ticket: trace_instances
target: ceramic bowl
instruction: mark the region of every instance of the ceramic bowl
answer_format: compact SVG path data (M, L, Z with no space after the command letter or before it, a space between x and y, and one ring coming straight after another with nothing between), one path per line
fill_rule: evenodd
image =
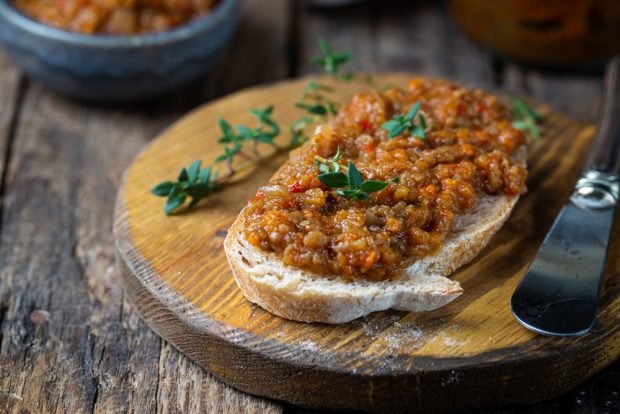
M5 0L0 0L0 40L12 60L32 78L59 92L79 98L102 102L114 102L142 100L171 91L205 75L217 56L230 41L237 27L240 16L240 0L222 0L210 14L168 31L134 36L88 35L61 30L36 22L19 13Z

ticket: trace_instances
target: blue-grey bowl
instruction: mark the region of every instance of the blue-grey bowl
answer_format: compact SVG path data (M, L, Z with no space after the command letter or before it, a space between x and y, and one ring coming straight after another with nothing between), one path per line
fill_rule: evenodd
M30 76L54 90L76 97L99 102L117 102L141 100L168 92L199 78L205 74L218 55L230 41L238 25L240 14L240 0L222 0L210 14L168 31L134 36L85 35L57 29L34 21L19 13L5 0L0 0L0 41L14 62Z

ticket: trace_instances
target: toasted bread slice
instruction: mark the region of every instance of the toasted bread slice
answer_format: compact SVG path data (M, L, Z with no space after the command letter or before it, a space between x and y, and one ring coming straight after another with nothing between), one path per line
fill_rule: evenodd
M467 212L456 216L451 228L438 251L420 259L411 258L404 262L400 277L391 280L373 281L362 279L348 281L337 275L319 275L300 268L286 265L276 253L266 251L256 247L246 240L244 231L249 209L244 209L230 228L224 243L225 252L237 283L245 297L270 312L288 319L309 322L344 323L373 312L389 309L409 311L429 311L442 307L461 295L463 291L459 283L446 277L458 268L472 260L487 244L491 238L508 218L519 197L478 193L476 206ZM292 167L296 163L297 150L272 178L273 182L288 176ZM525 145L512 154L512 162L525 165Z
M476 208L456 219L454 229L437 253L414 262L404 269L401 279L378 282L363 281L347 282L336 276L315 275L301 269L284 265L274 253L266 252L250 244L244 237L244 210L230 228L224 244L228 260L238 285L246 298L272 313L288 319L310 322L344 323L376 311L391 309L410 311L429 311L444 306L459 296L463 291L459 283L444 277L474 258L484 247L508 217L519 197L485 195L480 197Z

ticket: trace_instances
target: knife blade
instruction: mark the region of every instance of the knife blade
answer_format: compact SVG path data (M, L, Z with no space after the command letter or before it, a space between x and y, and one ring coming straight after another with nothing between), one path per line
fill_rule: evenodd
M605 78L605 87L602 113L599 119L598 130L585 166L568 203L561 210L539 249L534 259L514 293L511 300L512 311L517 320L528 329L541 334L559 336L583 335L593 327L596 317L608 250L617 204L620 194L619 176L620 168L619 156L620 146L620 57L616 57L608 65Z

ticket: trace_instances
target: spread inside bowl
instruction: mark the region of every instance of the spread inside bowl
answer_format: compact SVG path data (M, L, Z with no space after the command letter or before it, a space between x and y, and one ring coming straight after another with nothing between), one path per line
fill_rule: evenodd
M164 31L209 14L219 2L219 0L12 0L13 5L23 14L41 23L61 29L86 34L127 35L141 34Z

